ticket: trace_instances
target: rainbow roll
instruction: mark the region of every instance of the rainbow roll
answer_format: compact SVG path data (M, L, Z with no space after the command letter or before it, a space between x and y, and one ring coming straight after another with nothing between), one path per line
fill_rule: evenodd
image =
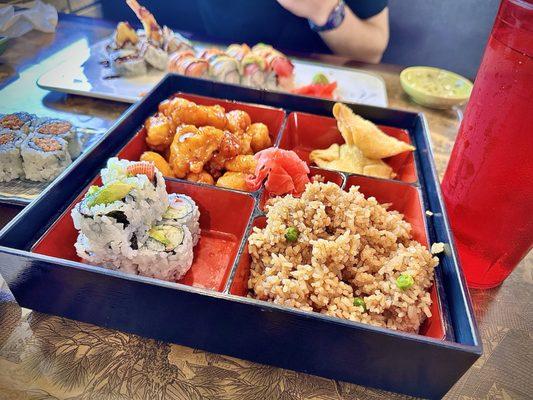
M251 53L244 57L241 63L242 72L242 76L241 83L244 85L256 88L264 88L267 82L268 70L267 72L265 61L264 59Z
M208 76L209 67L209 63L205 60L196 58L192 51L186 50L187 51L175 53L169 58L167 67L170 72L172 72L187 76L204 78Z
M271 46L263 43L259 43L253 47L251 52L259 57L262 57L266 63L266 67L274 76L276 86L286 90L291 90L294 86L294 66L288 57Z

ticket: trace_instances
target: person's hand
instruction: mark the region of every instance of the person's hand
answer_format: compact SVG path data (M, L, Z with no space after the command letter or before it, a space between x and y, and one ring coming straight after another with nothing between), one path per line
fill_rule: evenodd
M338 0L277 0L280 5L297 16L310 19L311 21L320 26L326 23L331 12L338 3Z

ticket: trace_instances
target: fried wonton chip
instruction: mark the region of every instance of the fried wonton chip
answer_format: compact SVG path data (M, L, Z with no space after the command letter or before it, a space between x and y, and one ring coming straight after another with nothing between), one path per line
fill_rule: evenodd
M333 144L329 148L321 150L315 150L310 153L310 160L315 163L318 167L351 173L362 174L370 176L385 178L391 178L395 176L391 167L381 160L376 160L365 157L361 151L356 146L344 144L343 145Z
M354 145L360 149L365 157L372 159L380 159L390 157L406 151L414 151L415 147L388 135L383 132L373 123L357 115L348 107L341 103L336 103L333 108L333 114L337 120L338 127L347 145Z

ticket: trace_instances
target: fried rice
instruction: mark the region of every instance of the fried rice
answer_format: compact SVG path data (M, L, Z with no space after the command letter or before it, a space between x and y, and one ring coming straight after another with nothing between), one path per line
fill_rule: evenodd
M434 268L439 262L426 248L412 238L410 224L403 219L403 215L380 204L372 197L366 198L355 186L346 191L333 183L314 182L308 185L300 198L289 196L273 198L267 206L267 223L264 229L255 228L249 238L249 250L252 260L248 286L252 297L283 305L383 327L416 333L425 319L431 316L430 308L431 302L429 290L433 284ZM406 273L414 279L413 286L400 288L397 279ZM298 236L296 241L289 241L285 235L288 228L296 229Z

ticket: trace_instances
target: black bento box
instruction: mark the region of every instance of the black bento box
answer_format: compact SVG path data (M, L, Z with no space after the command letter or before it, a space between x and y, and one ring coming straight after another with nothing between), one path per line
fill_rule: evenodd
M270 115L280 130L272 133L278 146L290 148L289 131L294 128L295 114L331 117L332 101L257 90L168 74L147 96L130 108L91 151L83 155L75 168L67 170L33 202L0 232L0 271L19 304L23 307L165 341L330 378L423 397L440 398L481 355L482 349L464 279L460 269L444 207L433 161L427 124L422 114L354 104L347 104L359 114L375 123L406 132L406 138L418 148L411 160L397 161L398 166L405 178L394 181L339 173L329 179L344 185L355 184L368 189L370 194L400 204L411 199L416 203L412 208L429 243L442 242L446 245L436 272L435 294L438 317L418 335L400 332L284 307L246 297L244 292L247 266L246 237L261 215L262 191L250 194L172 179L167 180L168 189L187 193L200 203L202 229L207 232L220 230L234 239L227 247L222 246L204 269L204 284L194 284L203 278L198 267L196 277L173 283L111 271L82 263L65 250L73 229L67 225L71 205L95 178L109 157L131 155L139 144L139 129L147 117L156 111L159 102L178 92L195 96L207 96L211 102L221 99L252 104L238 105L255 109L256 115ZM212 285L206 284L212 263L214 272L219 258L228 264L218 272L218 281ZM396 199L386 198L390 186Z

